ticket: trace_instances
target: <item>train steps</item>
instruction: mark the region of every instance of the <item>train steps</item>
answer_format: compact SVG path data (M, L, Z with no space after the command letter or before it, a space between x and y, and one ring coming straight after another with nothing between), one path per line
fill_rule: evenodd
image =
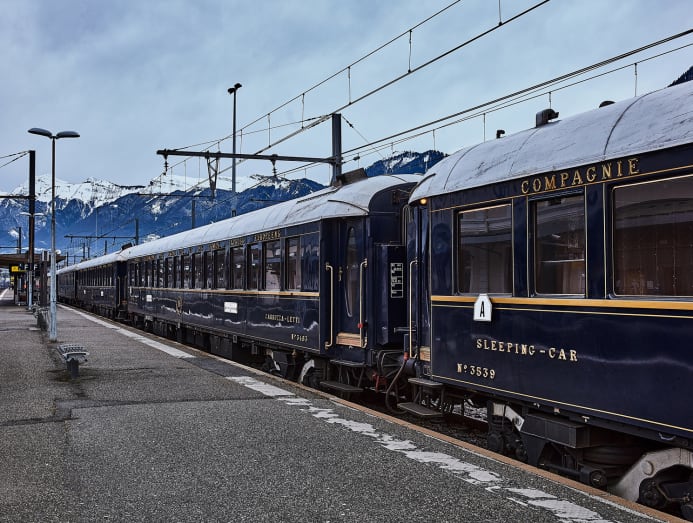
M411 402L399 403L397 407L418 417L426 419L439 418L443 416L442 412L432 407L433 395L440 395L440 404L442 404L444 389L442 384L423 378L415 378L408 378L408 382L412 387L412 395L415 400Z

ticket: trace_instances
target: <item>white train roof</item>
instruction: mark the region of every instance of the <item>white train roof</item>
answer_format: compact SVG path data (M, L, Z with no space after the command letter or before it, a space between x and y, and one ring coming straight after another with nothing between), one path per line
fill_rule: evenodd
M105 255L80 262L76 264L64 267L58 270L57 273L58 274L91 268L113 263L121 259L121 251L117 251Z
M371 201L381 191L405 183L416 183L422 179L420 175L385 175L368 178L338 187L329 187L303 197L281 203L231 218L142 244L123 250L120 259L124 260L225 240L231 238L242 237L264 231L303 224L324 219L364 216L368 214Z
M532 175L569 168L681 145L693 141L693 82L688 82L597 109L463 149L442 160L431 168L411 194L410 201Z

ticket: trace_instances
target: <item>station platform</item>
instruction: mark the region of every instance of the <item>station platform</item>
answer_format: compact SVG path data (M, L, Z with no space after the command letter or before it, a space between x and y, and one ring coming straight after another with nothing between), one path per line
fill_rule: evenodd
M72 379L54 346L25 307L14 306L9 298L0 301L0 522L37 521L91 522L96 521L439 522L661 522L661 515L596 491L582 492L569 481L503 460L364 410L352 408L333 397L282 381L181 345L65 307L58 306L58 343L80 343L89 352L88 363L79 366L79 377Z

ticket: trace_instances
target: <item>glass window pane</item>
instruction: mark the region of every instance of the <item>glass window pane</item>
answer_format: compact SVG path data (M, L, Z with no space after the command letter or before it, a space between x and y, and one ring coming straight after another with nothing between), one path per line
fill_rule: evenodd
M292 290L301 289L301 263L299 263L300 247L300 239L297 237L287 239L286 244L286 280L286 288Z
M462 212L458 216L458 291L462 293L512 293L512 208L510 204L495 207Z
M693 176L616 188L613 193L614 201L614 292L619 295L652 296L693 296Z
M177 255L175 258L174 256L173 268L174 288L182 288L182 274L180 268L181 266L180 259Z
M248 274L248 289L259 289L260 287L261 254L261 244L254 244L250 246L250 254Z
M173 278L172 267L172 258L165 258L165 264L164 287L168 288L172 287Z
M213 273L215 276L214 287L220 289L226 289L226 274L225 251L224 249L219 249L214 251L214 256L213 265L214 263Z
M307 291L319 291L319 278L320 274L318 246L319 242L317 233L303 236L303 241L301 257L302 290Z
M188 289L192 287L192 278L191 257L188 255L181 255L181 276L182 288Z
M359 261L356 237L354 227L348 229L346 251L347 255L346 260L345 283L345 294L346 312L349 317L353 317L355 310L355 306L359 291Z
M584 199L582 195L578 195L536 202L534 207L535 213L534 235L535 269L535 284L536 292L542 294L558 294L585 295L585 228Z
M237 289L244 289L244 276L245 260L243 247L236 247L232 249L231 275L232 281L232 288Z
M193 280L191 288L203 288L205 283L204 278L204 272L203 253L193 253Z
M280 240L270 241L263 244L263 247L265 259L265 290L280 290L280 279L281 255Z

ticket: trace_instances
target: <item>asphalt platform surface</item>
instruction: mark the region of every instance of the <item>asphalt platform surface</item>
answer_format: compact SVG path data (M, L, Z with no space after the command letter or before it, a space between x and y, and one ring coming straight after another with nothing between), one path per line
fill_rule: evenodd
M26 307L14 305L8 291L0 299L0 522L186 521L271 522L634 522L657 521L654 517L594 493L585 493L556 481L340 403L328 395L314 393L177 344L61 306L57 307L58 342L53 344ZM72 380L54 345L65 343L81 343L91 355Z

